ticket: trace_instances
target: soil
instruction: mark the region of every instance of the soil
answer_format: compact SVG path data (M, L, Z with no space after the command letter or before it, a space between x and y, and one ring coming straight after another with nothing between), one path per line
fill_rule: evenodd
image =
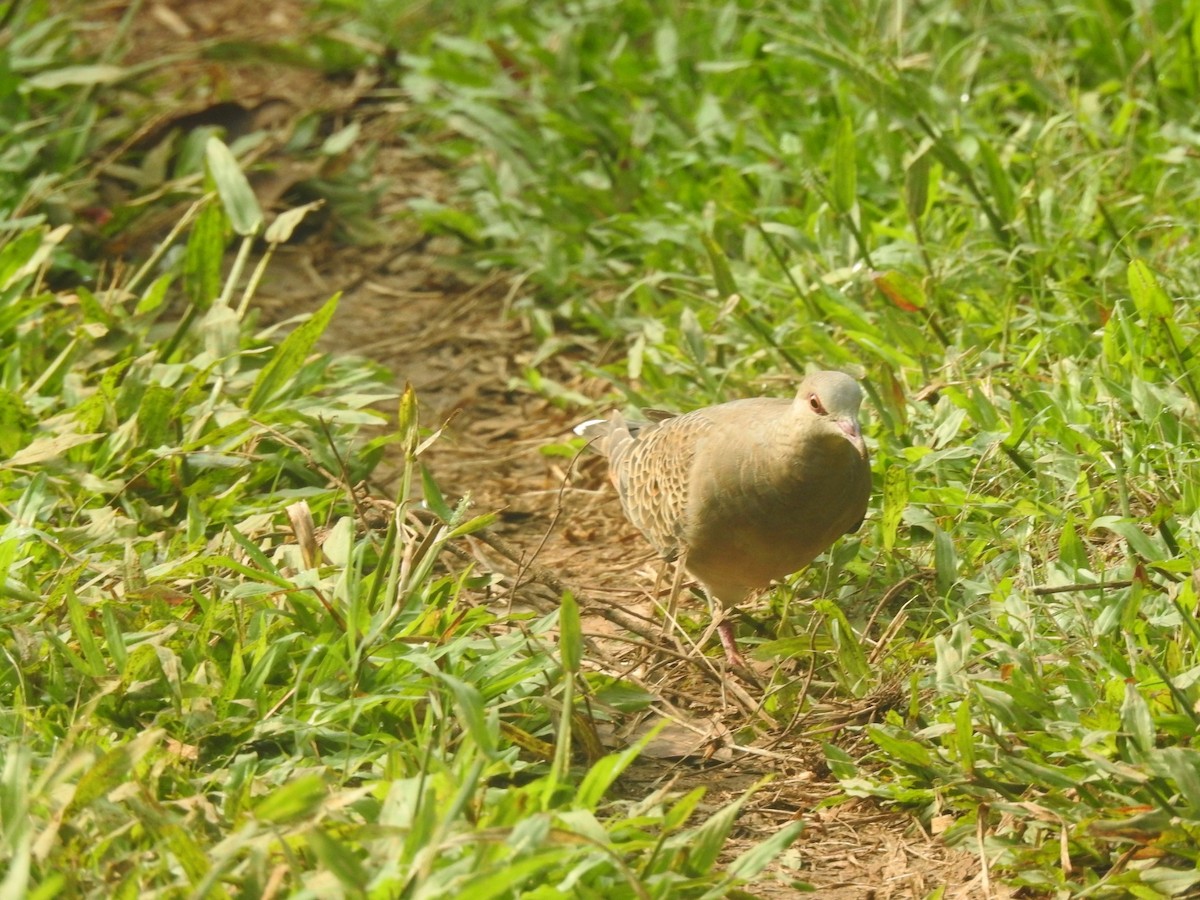
M921 898L942 887L944 899L1013 896L990 881L978 857L947 848L909 816L843 797L805 723L775 723L759 711L760 689L714 670L717 641L703 641L715 658L681 645L673 656L646 647L660 642L653 600L667 597L672 576L622 515L599 460L546 455L586 413L603 411L604 385L581 377L579 363L598 361L586 335L539 369L562 386L598 400L594 410L564 409L532 389L525 374L540 347L511 303L524 289L518 272L479 272L453 239L423 235L409 211L414 198L451 203L455 176L409 136L418 115L374 71L335 81L312 69L267 63L255 52L240 61L212 50L223 42L272 43L320 32L301 0L215 0L204 3L152 1L138 6L125 24L126 64L155 64L155 113L137 131L136 141L151 147L171 131L213 121L236 133L265 128L269 137L252 152L263 166L254 186L264 206L277 211L301 203L304 180L369 160L369 183L380 192L357 227L358 244L345 239L346 223L318 214L278 253L255 299L265 324L312 311L336 292L344 294L322 349L369 356L415 387L427 425L447 427L423 458L450 499L469 494L475 512L499 511L498 525L470 547L477 571L494 575L491 589L476 602L520 603L545 610L567 586L582 600L592 665L634 680L657 697L654 715L596 735L611 749L629 743L662 716L671 722L619 785L626 797L644 796L667 785L679 793L704 784L708 810L729 803L766 775L772 779L745 805L728 848L730 859L798 818L807 824L800 838L749 890L762 897ZM360 130L354 145L333 159L293 159L283 147L298 122L315 114L325 134L355 124ZM115 256L142 257L178 218L177 211L132 222L107 249ZM95 41L113 42L129 3L92 6ZM859 710L833 710L832 725L868 716L888 700L874 697ZM101 200L118 190L101 165L96 172ZM697 621L705 620L704 605L685 595L680 607ZM386 499L395 485L381 482L373 490Z

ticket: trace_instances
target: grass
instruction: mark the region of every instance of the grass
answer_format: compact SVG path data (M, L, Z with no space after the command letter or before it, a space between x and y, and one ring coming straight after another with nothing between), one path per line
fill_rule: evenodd
M717 860L746 796L697 818L703 790L620 801L609 790L642 747L575 756L586 729L572 722L578 696L613 710L643 707L649 701L582 671L578 612L568 598L554 616L502 618L468 599L481 578L444 550L491 521L448 505L420 460L438 434L420 425L413 391L395 392L390 375L366 363L313 352L338 303L335 295L312 316L266 329L255 325L255 292L272 253L313 209L301 206L268 222L233 154L216 137L198 141L195 170L171 181L169 202L191 201L175 228L142 266L117 274L52 222L57 209L89 203L89 185L69 178L108 137L93 132L98 73L76 67L72 43L56 39L33 51L25 41L0 42L5 72L36 64L43 78L10 113L21 120L4 136L10 169L0 249L0 719L0 897L277 896L501 897L562 887L581 896L724 896L759 872L800 831L797 824L735 858ZM399 490L392 503L357 491L391 443L400 461ZM44 38L71 33L68 23L32 3L15 14ZM41 164L54 191L25 190Z
M517 306L551 353L589 335L620 348L616 362L596 368L620 403L686 408L755 392L787 393L789 378L811 365L846 368L864 378L876 487L867 525L771 597L770 634L745 641L780 667L763 696L782 724L829 701L869 702L877 719L821 738L843 791L909 810L948 842L980 854L993 878L1043 897L1189 897L1200 887L1200 627L1197 623L1200 375L1194 238L1199 186L1194 105L1200 11L1186 2L1131 6L1113 0L815 4L588 0L572 4L321 5L337 26L320 46L340 65L377 64L422 112L415 137L458 165L461 202L413 206L426 229L459 234L478 264L526 274ZM796 836L788 829L727 866L716 862L742 799L698 825L699 793L618 802L607 791L638 749L570 765L571 707L580 691L603 691L581 667L574 604L517 632L465 601L473 573L434 565L441 548L488 522L449 508L420 465L425 437L405 392L386 439L363 437L388 384L377 370L310 352L333 303L285 338L253 329L252 294L219 267L222 256L262 226L231 159L210 143L182 260L108 291L72 279L97 265L52 229L55 199L79 188L66 176L94 149L95 96L46 10L29 3L21 39L0 44L8 72L42 72L44 88L5 82L0 251L2 596L0 834L5 896L248 893L549 896L556 886L583 896L725 896ZM396 504L371 517L349 488L369 472L390 438L407 461ZM289 524L306 520L300 501L330 536L320 560ZM814 669L806 696L791 681L789 660ZM539 390L566 397L544 374L530 373Z
M438 146L462 162L469 224L428 209L427 221L475 239L480 265L504 264L528 275L523 308L548 342L588 329L626 350L603 373L623 403L686 407L783 387L779 379L812 365L850 367L868 386L877 489L869 527L775 597L781 614L759 656L814 663L816 697L864 697L903 682L909 696L863 732L876 748L863 758L830 743L826 755L847 792L906 806L982 857L1009 884L1053 896L1175 896L1196 891L1200 784L1197 594L1197 420L1200 392L1194 241L1197 200L1194 144L1197 11L1185 3L1134 7L1096 0L1060 8L1037 2L819 5L805 12L785 3L653 3L633 0L462 11L453 36L443 27L407 51L397 78L453 135ZM768 709L786 716L797 699L781 673L768 693Z

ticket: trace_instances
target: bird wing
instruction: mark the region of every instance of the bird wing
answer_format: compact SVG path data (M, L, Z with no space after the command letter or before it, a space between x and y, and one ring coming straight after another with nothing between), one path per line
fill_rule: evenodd
M621 438L609 444L611 473L626 515L664 557L673 561L686 551L688 490L697 444L701 436L713 428L713 423L701 410L686 415L660 419L632 430L627 428Z

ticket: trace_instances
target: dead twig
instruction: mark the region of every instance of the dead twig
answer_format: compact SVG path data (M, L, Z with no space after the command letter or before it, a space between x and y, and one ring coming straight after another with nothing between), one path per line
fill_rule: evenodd
M1045 585L1032 587L1030 592L1037 596L1042 596L1068 592L1113 589L1129 587L1133 585L1134 581L1129 579L1106 582L1088 583L1077 583L1061 585Z

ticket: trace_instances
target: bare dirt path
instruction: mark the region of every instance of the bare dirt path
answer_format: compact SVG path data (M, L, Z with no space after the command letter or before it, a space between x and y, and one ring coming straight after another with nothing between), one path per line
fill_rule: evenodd
M300 0L222 0L200 3L151 2L138 9L130 34L132 62L172 59L163 71L158 118L147 122L142 134L215 114L271 110L275 137L259 152L273 174L254 182L265 205L279 209L303 200L290 192L324 162L291 160L280 147L301 117L316 113L329 133L356 122L361 130L352 155L376 146L371 181L382 190L370 213L379 241L367 247L341 241L331 221L282 250L260 292L263 319L276 322L315 308L339 290L345 293L323 349L369 355L415 386L429 424L451 423L426 460L451 499L469 492L477 511L499 510L498 544L476 543L477 567L497 576L486 602L512 597L542 606L555 600L559 580L586 598L586 630L602 649L604 667L628 674L661 698L653 714L675 720L619 787L625 796L643 796L669 782L681 791L704 783L710 809L728 802L766 774L774 780L754 797L734 829L733 854L800 817L809 827L753 890L764 897L800 896L792 881L808 883L821 898L922 898L944 885L944 898L1011 897L1001 889L985 890L978 858L945 848L909 817L885 811L864 800L822 805L839 794L817 744L739 704L685 646L687 660L651 653L610 619L613 608L630 616L650 637L654 635L651 595L668 591L652 551L622 517L598 460L582 460L568 481L569 460L542 450L565 439L580 413L564 411L531 389L523 375L539 347L509 307L517 283L511 273L480 273L465 265L454 240L421 235L407 211L413 197L450 200L454 178L404 139L414 111L377 91L373 73L334 83L317 72L257 62L218 62L200 58L199 48L217 40L273 42L308 27ZM580 356L553 361L553 378L588 396L602 396L603 386L585 381L572 367ZM139 222L120 249L132 255L161 236L162 222ZM96 12L97 38L108 34L129 5L112 2ZM602 737L620 747L648 727L649 718L625 723ZM703 619L703 608L685 598L689 615Z

